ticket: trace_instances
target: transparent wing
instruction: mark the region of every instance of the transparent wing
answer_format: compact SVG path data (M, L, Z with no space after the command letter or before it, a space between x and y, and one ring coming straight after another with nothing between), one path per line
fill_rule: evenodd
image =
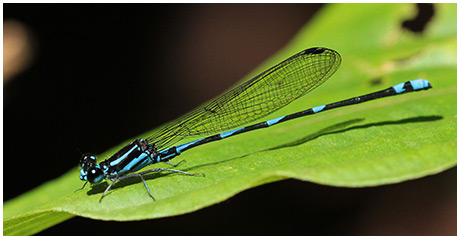
M203 136L228 130L249 123L267 115L283 107L319 86L329 78L340 67L341 57L336 51L325 48L309 48L287 59L255 77L228 91L205 106L197 109L169 123L159 131L146 139L159 150L169 147L186 137L193 136Z

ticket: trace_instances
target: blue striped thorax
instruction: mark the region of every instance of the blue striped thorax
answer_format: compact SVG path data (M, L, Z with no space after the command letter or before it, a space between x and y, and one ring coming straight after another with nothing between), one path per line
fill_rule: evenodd
M122 175L140 170L148 165L159 162L156 149L145 140L141 139L137 139L132 142L120 150L108 159L103 161L98 164L96 162L96 156L88 153L83 155L80 160L81 171L80 172L80 179L94 184L100 183L102 180L110 178L115 178Z

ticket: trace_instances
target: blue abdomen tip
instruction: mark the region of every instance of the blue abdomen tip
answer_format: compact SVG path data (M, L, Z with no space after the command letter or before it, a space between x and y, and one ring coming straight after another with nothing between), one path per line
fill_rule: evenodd
M415 80L411 80L410 82L414 90L416 90L427 89L431 87L430 82L427 80L421 79L417 79Z

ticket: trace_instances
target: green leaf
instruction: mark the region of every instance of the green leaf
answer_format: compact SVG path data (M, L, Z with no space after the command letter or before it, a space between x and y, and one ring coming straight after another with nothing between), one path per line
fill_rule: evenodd
M305 26L287 46L255 70L246 79L304 49L315 46L323 46L337 50L344 57L341 69L327 82L313 92L264 119L265 120L320 105L376 91L411 79L422 78L430 80L434 89L361 104L290 121L273 127L237 136L218 142L207 144L186 152L172 161L188 160L176 168L193 173L205 173L206 177L193 177L163 172L149 175L145 177L152 193L158 201L152 202L139 178L133 178L117 183L102 202L98 201L107 184L105 183L73 193L83 183L78 179L79 169L75 168L66 174L16 198L4 203L4 235L30 235L75 216L81 216L95 219L125 221L157 218L178 215L195 211L225 200L244 190L275 181L292 178L323 184L345 187L362 187L389 184L422 177L440 172L456 165L457 110L456 59L456 4L435 4L436 13L423 34L415 34L400 28L401 22L417 14L414 4L338 4L325 6L309 24ZM114 153L131 139L99 156L102 160ZM139 137L151 135L152 131ZM170 167L162 163L160 167Z

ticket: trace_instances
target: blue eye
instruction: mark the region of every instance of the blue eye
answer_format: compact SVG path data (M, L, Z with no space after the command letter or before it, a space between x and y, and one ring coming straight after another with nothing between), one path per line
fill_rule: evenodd
M96 164L96 156L90 153L86 153L82 155L80 159L80 164L82 168L88 168Z
M87 177L88 181L92 184L96 184L101 182L104 178L104 174L102 170L100 168L94 167L90 169L89 169L87 173Z

